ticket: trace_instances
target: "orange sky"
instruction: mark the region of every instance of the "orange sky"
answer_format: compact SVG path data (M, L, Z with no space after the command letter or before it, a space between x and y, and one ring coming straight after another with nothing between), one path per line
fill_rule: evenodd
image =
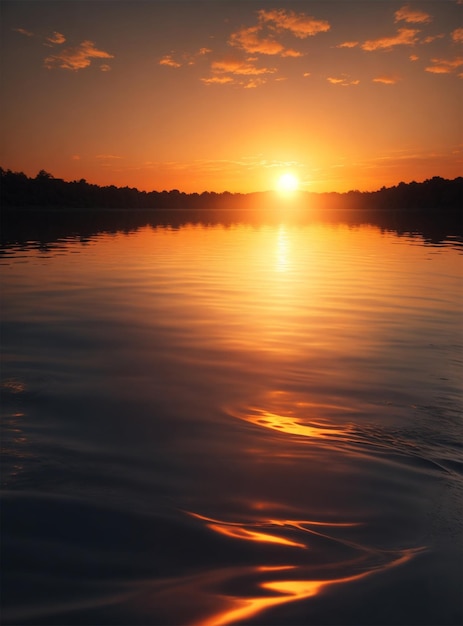
M34 176L42 168L65 180L85 178L90 182L159 190L252 192L274 188L279 175L290 170L299 177L302 189L313 191L367 190L436 176L453 178L462 174L463 1L453 0L398 2L391 0L259 1L249 0L53 1L1 1L2 68L0 76L2 95L0 166Z

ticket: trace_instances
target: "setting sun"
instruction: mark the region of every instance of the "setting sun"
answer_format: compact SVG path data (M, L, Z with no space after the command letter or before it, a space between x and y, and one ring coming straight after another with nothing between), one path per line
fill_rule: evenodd
M296 175L289 173L285 173L278 178L277 185L277 190L281 193L291 193L297 190L299 186L299 181Z

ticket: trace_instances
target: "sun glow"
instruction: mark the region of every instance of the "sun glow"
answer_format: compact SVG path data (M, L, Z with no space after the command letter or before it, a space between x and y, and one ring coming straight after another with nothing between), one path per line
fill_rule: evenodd
M296 191L299 186L299 182L298 178L295 174L287 172L288 173L283 174L278 178L276 187L279 192L283 194L290 194Z

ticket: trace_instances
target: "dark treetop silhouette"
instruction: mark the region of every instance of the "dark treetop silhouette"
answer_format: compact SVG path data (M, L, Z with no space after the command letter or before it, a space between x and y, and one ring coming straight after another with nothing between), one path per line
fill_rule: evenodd
M187 194L176 189L169 191L140 191L136 188L109 186L102 187L83 180L67 182L41 170L35 178L29 178L23 173L0 169L1 183L1 199L3 207L33 208L152 209L213 209L264 208L281 202L274 192L263 192L247 194L225 192L221 193L209 192ZM296 195L298 202L303 207L319 209L394 209L442 212L461 208L463 194L463 177L447 180L436 176L421 183L413 182L407 184L402 182L395 186L371 192L350 191L346 193L322 193L300 192Z
M129 232L146 225L179 228L186 223L221 224L227 226L241 222L259 225L265 222L321 220L344 223L353 226L367 223L401 234L422 235L427 242L438 243L450 236L463 240L463 228L461 212L463 190L463 177L449 180L438 177L419 183L413 182L371 192L351 191L347 193L316 193L300 192L294 195L289 204L274 192L243 194L205 192L188 194L176 190L147 192L127 187L101 187L82 180L67 182L41 170L35 178L0 168L1 182L1 244L5 245L36 241L45 246L63 237L73 236L77 233L84 239L100 232Z

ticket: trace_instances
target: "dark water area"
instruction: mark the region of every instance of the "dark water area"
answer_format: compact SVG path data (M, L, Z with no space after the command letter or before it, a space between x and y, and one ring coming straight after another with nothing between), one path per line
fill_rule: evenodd
M397 213L308 215L284 206L281 211L257 212L31 211L2 213L1 262L2 623L14 625L223 625L227 624L296 625L457 625L462 623L463 543L462 382L463 378L462 241L457 219L438 224Z

